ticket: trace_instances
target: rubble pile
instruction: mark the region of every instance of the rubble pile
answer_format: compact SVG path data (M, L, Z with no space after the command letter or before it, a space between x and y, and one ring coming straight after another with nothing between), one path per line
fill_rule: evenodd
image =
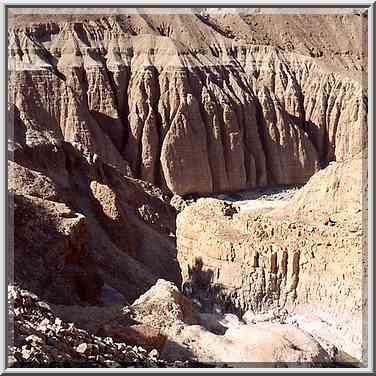
M193 367L192 362L182 361L168 362L160 359L159 352L155 349L148 351L139 346L130 346L125 343L117 343L110 337L99 337L77 327L72 323L68 323L55 316L47 303L42 301L34 294L15 286L8 286L9 342L8 365L13 368L36 367L104 367L108 368L131 367Z

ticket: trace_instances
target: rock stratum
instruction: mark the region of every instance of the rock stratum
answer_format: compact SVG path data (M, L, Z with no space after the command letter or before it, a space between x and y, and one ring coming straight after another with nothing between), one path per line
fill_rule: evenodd
M322 325L317 334L357 358L361 358L364 344L364 319L367 264L365 258L366 246L363 233L362 198L361 181L356 185L348 185L349 181L361 177L361 160L354 160L348 165L331 166L314 176L300 192L284 207L257 209L248 213L242 212L235 205L216 199L200 199L185 209L177 217L177 239L178 257L184 281L190 288L191 294L210 310L211 304L217 304L227 311L248 316L250 321L268 321L282 317L286 310L292 315L304 316ZM322 210L318 211L320 192L316 193L317 189L324 191L327 198ZM321 182L323 174L329 175L327 186ZM341 193L342 184L346 185L347 197ZM327 204L329 196L334 206ZM308 200L303 196L312 195ZM338 188L336 180L341 182ZM305 203L302 207L302 195ZM351 200L351 207L346 200Z
M9 101L27 140L35 123L53 138L80 145L126 175L142 179L173 193L182 194L241 190L270 185L306 183L310 176L330 162L348 159L362 151L366 138L366 95L360 82L342 73L330 71L310 57L267 45L254 45L243 39L226 37L197 15L108 17L102 20L86 20L13 26L9 33ZM362 17L354 17L354 23L361 22ZM182 29L172 32L176 24Z
M367 14L298 16L230 13L210 13L203 9L187 14L143 14L140 10L126 15L36 15L9 14L8 47L8 194L10 227L9 314L13 324L10 364L21 367L88 363L96 367L144 366L148 367L239 366L335 366L342 362L359 366L367 363L364 334L367 306L365 292L367 270L365 222L367 218L367 116L368 96L364 81L367 51L360 48L364 39ZM293 185L290 191L272 199L267 190ZM259 200L245 194L264 192Z

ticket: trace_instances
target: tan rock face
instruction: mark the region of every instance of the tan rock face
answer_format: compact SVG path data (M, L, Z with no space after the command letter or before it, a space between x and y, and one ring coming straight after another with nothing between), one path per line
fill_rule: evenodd
M168 335L161 354L163 358L171 360L188 359L195 359L202 362L229 362L235 367L237 362L245 364L269 366L275 363L289 365L308 363L313 367L327 364L330 360L325 350L311 337L298 328L290 325L269 324L246 325L235 317L226 316L217 322L217 326L221 326L224 332L214 334L215 330L209 331L208 319L202 321L202 316L192 307L192 303L170 282L159 280L154 286L133 303L131 309L136 319L154 327L149 333L161 330Z
M196 324L198 321L191 301L184 296L174 284L168 281L160 279L154 286L141 296L132 304L131 308L135 319L158 329L161 329L167 333L174 333L176 329L176 326L186 324Z
M331 73L307 56L282 51L270 46L249 45L245 40L235 41L211 26L205 19L187 15L183 17L150 16L146 25L144 18L130 17L139 26L126 29L120 19L104 22L59 22L44 31L26 26L12 28L9 34L10 76L9 101L25 129L26 139L32 137L32 129L38 127L55 139L67 141L98 156L123 174L139 178L177 194L235 191L270 184L287 184L304 183L322 166L333 160L343 160L358 154L366 141L364 123L366 116L365 95L360 84L339 73ZM248 22L239 17L238 29L239 36ZM174 21L182 26L181 36L174 32Z
M281 306L285 305L283 299L295 293L298 272L296 268L299 263L299 249L296 244L292 249L283 246L283 239L276 240L277 233L289 232L287 228L273 228L278 224L256 217L244 222L236 218L240 215L235 211L227 213L229 206L221 201L213 199L200 199L197 203L186 208L177 218L177 242L179 262L182 268L183 279L187 279L195 286L206 288L214 284L213 296L231 295L229 303L236 309L243 310L251 309L257 311L277 306L281 298Z
M326 321L339 324L334 331L341 339L340 346L361 358L363 290L362 284L363 262L362 254L361 207L362 196L359 188L352 188L345 182L356 178L353 174L361 176L361 170L354 171L357 161L331 166L314 176L290 204L300 209L302 214L287 215L288 206L284 208L257 210L253 213L240 213L228 209L229 204L213 199L201 199L184 209L177 217L177 238L178 256L184 279L193 288L193 296L208 298L218 302L227 310L238 312L249 310L269 314L269 318L278 316L282 309L306 315L311 318L318 317ZM326 213L317 207L309 213L308 209L318 205L324 207L324 196L332 195L333 203L328 205ZM325 192L321 197L322 174L328 176ZM312 201L306 199L306 192L313 192ZM351 207L355 208L349 220L349 211ZM346 206L351 199L353 206ZM348 193L343 194L342 189Z
M367 94L354 71L367 69L363 61L355 63L362 27L358 19L333 17L332 21L342 32L347 21L352 32L341 34L338 45L350 48L338 54L333 49L329 18L320 17L306 26L310 31L314 23L319 32L306 43L301 35L292 36L279 21L266 32L251 16L207 17L202 15L141 15L83 19L76 15L68 21L62 15L41 22L15 17L9 30L8 145L10 178L9 188L14 217L14 266L12 281L59 305L118 304L118 300L134 302L131 307L138 322L106 327L110 336L163 351L167 358L197 358L204 361L327 362L327 355L316 341L294 326L279 323L266 328L263 323L290 313L332 324L329 331L338 347L361 359L362 312L367 308L362 295L362 274L368 267L362 252L362 210L365 180L361 156L367 149ZM249 213L241 213L236 206L215 199L201 199L192 205L185 195L237 191L272 185L307 184L287 205L270 205ZM197 312L197 307L210 312L217 309L243 313L251 325L204 319ZM334 56L338 66L335 72L325 64ZM297 17L291 30L303 29L302 18ZM228 328L220 335L207 330L206 324L216 331ZM92 351L85 344L79 352ZM282 17L283 22L292 22L290 17ZM321 328L314 336L323 335Z
M230 363L233 367L248 365L251 367L276 367L283 366L285 367L309 364L312 367L326 366L329 362L329 358L327 354L313 338L294 326L269 323L265 325L260 324L251 326L243 325L237 328L229 328L224 335L216 335L198 326L188 326L182 331L181 340L184 343L189 343L193 352L201 361L212 362ZM165 351L173 360L173 351L170 352L167 344Z
M359 214L366 207L366 203L368 188L368 176L367 159L362 158L361 154L358 157L346 162L333 163L325 169L312 176L306 186L295 195L292 203L291 210L296 213L306 214L318 212L322 214L326 213L329 215L341 214L346 215L349 220L353 214Z

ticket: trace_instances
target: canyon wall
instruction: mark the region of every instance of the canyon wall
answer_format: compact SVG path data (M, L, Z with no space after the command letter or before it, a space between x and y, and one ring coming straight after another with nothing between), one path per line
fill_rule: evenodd
M14 134L8 141L10 149L8 165L9 176L10 234L10 278L12 282L31 290L55 304L105 304L113 296L117 297L113 303L131 301L147 290L158 278L163 277L179 284L181 279L179 266L176 261L175 239L172 235L175 231L175 210L171 208L160 190L145 182L124 176L115 168L103 162L100 157L84 150L80 152L69 143L64 141L55 142L45 139L43 133L32 127L33 139L31 143Z
M32 139L32 127L40 127L45 135L77 145L97 155L125 175L142 179L173 193L180 194L243 190L267 185L304 183L317 171L331 161L348 159L362 151L365 143L366 96L360 83L341 73L332 73L310 57L283 51L273 46L253 45L223 35L193 15L168 18L172 25L176 22L183 25L181 35L169 35L166 18L133 16L129 21L114 17L94 21L54 22L14 27L9 32L9 104L23 125L25 137ZM195 40L190 40L186 30L192 33Z
M223 305L227 310L240 313L267 314L272 317L286 310L291 314L299 314L309 318L311 322L318 320L330 324L329 332L333 343L337 342L351 354L362 358L363 313L366 308L367 244L363 228L364 198L368 188L363 183L362 165L365 161L360 158L349 161L332 164L312 177L304 188L296 193L293 199L281 207L274 209L256 209L250 212L242 212L232 204L216 199L201 199L185 208L177 217L177 239L178 257L185 283L189 285L195 298L206 297Z
M281 17L282 23L296 22L293 37L284 32L277 35L275 24L267 34L253 16L159 15L134 14L126 16L17 17L10 23L8 39L8 153L10 220L14 235L11 239L11 281L34 292L50 303L61 305L130 304L162 278L173 282L195 297L208 299L201 309L221 308L239 313L280 315L286 310L328 323L341 348L360 359L362 340L362 312L366 307L362 290L367 263L362 252L366 245L362 225L366 177L362 173L367 145L367 93L358 74L366 70L365 60L358 58L363 16L332 17L341 33L337 54L330 20L324 17L314 19L306 28L320 31L302 47L292 45L306 38L298 33L308 19ZM176 218L176 211L169 203L172 194L182 195L233 192L261 187L307 183L286 207L243 213L235 206L216 199L201 199L185 208ZM154 310L145 303L152 290L140 302L140 316L149 317L142 309L149 309L151 322ZM178 290L163 282L158 284L180 298ZM171 301L160 299L167 310ZM333 56L337 67L333 69L329 62Z

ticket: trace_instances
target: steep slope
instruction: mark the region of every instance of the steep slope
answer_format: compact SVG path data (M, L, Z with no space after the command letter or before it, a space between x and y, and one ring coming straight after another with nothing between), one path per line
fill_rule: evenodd
M358 214L363 210L367 210L368 176L367 159L359 155L357 157L345 162L333 163L325 169L319 172L312 177L303 189L296 194L291 204L291 211L299 215L313 214L317 211L328 216L345 216L349 217L349 214Z
M78 302L100 303L108 298L104 295L110 290L118 291L126 300L132 300L154 283L158 277L163 277L180 283L180 271L176 261L175 239L169 235L175 233L175 211L166 203L160 190L144 182L125 177L114 168L104 163L99 157L84 150L80 152L64 141L47 142L38 130L29 127L27 134L33 133L33 138L24 140L18 138L21 124L16 122L14 139L8 140L10 150L8 166L10 175L8 188L11 193L10 199L11 207L14 211L14 249L11 254L11 260L18 260L14 267L14 280L22 286L31 289L44 298L60 304L72 304ZM86 293L81 293L80 289L85 289ZM44 273L37 272L42 268Z
M305 183L319 168L334 160L344 160L360 152L365 141L366 97L360 84L339 73L331 73L310 57L282 51L276 47L251 45L228 37L194 15L147 16L140 14L127 18L113 17L97 20L14 26L9 33L10 78L9 101L25 124L48 124L49 132L73 144L78 144L97 155L124 174L143 179L170 192L179 194L242 190L265 185ZM38 92L35 96L31 94L35 87Z
M292 52L312 57L319 63L330 67L330 70L351 72L352 76L361 79L362 72L367 70L367 21L368 15L366 9L314 8L296 9L286 8L255 8L251 9L243 8L238 8L230 12L226 9L208 9L196 9L203 21L215 28L227 36L237 41L240 40L244 43L277 46L283 51Z
M361 46L364 16L354 15L311 18L282 16L268 31L264 21L274 21L272 16L219 15L195 14L145 14L138 11L128 16L23 16L11 18L8 39L8 150L10 218L13 231L11 281L56 305L68 305L67 318L74 316L71 306L124 304L133 302L141 322L172 330L171 334L203 360L218 361L234 357L238 360L257 359L327 361L327 355L317 343L292 326L291 342L278 324L266 332L259 320L297 314L324 325L316 335L363 361L362 314L366 307L362 291L366 261L361 253L364 246L362 223L365 176L361 174L367 149L367 92L357 74L367 70ZM240 191L263 187L307 183L286 206L242 214L237 207L219 200L203 199L188 207L180 196L173 197L182 211L176 219L176 211L168 202L171 196ZM169 282L160 282L161 277L181 287L207 315L217 310L240 313L256 327L231 329L223 337L196 326L200 320L183 321L185 313L192 316L191 303ZM302 46L306 34L295 34L307 21L309 34L322 22L323 27ZM188 354L172 343L168 355L173 359ZM331 32L333 25L341 36L337 45ZM265 345L272 354L250 349ZM332 69L328 63L333 57L338 69ZM141 336L149 329L130 331ZM110 331L119 333L116 321ZM129 336L129 327L119 332Z

